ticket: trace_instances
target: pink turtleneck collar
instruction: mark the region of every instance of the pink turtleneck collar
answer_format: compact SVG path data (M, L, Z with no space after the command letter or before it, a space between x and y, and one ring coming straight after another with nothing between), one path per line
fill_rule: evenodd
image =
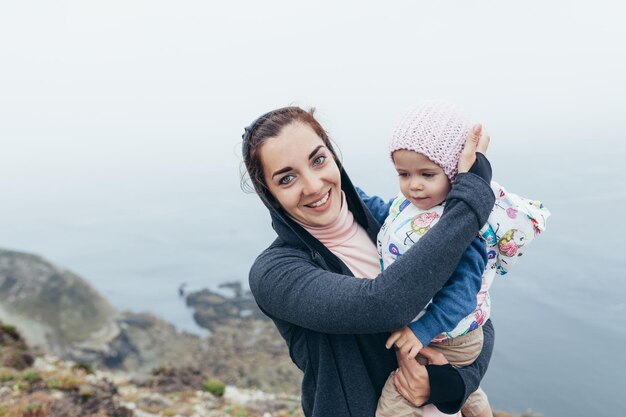
M352 212L348 210L343 191L342 194L342 202L339 215L336 220L330 224L325 226L317 227L306 225L299 221L294 219L302 227L318 240L347 265L356 277L369 278L375 278L380 272L379 256L375 245L369 238L366 232L355 220Z

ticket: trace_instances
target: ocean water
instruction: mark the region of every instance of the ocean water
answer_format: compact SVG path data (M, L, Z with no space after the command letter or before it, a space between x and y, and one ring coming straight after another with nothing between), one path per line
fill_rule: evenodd
M537 142L529 146L521 143L493 144L489 154L494 166L494 178L509 190L531 198L541 199L552 212L547 229L508 276L497 279L492 289L493 319L497 333L495 351L483 385L494 408L520 412L530 408L549 417L626 416L626 407L621 399L626 368L622 354L626 341L626 263L624 239L626 232L622 217L626 211L624 152L611 141L595 145L592 151L563 153L563 147ZM130 183L114 192L105 186L93 194L93 185L78 185L66 192L40 187L37 198L20 205L23 190L3 187L6 203L0 210L0 246L35 252L82 275L118 308L152 312L185 330L200 333L177 290L185 282L187 291L208 287L215 290L222 281L247 281L247 272L256 255L274 239L268 215L256 197L241 192L235 167L214 166L153 179L135 186ZM357 160L348 159L356 150L346 147L344 160L354 182L368 191L389 197L396 193L395 178L389 166L379 172L371 169L372 164L388 165L388 160L372 152Z

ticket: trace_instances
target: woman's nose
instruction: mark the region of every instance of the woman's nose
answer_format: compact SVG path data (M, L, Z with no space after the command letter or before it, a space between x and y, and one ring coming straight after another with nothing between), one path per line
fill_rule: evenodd
M303 193L307 195L314 195L319 193L322 191L323 181L319 176L315 175L307 175L302 177L303 183Z

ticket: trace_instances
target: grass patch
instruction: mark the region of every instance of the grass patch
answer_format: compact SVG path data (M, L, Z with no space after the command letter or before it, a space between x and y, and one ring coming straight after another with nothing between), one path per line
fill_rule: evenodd
M222 382L216 379L211 379L204 381L203 386L204 390L209 392L218 397L220 397L224 395L225 389L225 384Z
M41 376L40 376L39 372L32 370L27 370L29 371L24 371L20 376L21 380L32 384L33 383L38 381L41 380Z
M45 385L50 389L66 390L70 390L79 388L84 382L82 378L76 376L71 374L65 374L61 373L53 376L49 377L44 380Z
M2 367L1 369L0 367L0 383L5 382L13 381L17 379L19 375L18 371L14 370L16 369Z
M78 371L82 371L86 373L87 374L94 374L94 371L93 367L88 364L82 363L76 363L72 368L72 370Z
M1 325L0 323L0 328L13 339L17 340L21 339L21 337L15 326L8 324L2 323Z

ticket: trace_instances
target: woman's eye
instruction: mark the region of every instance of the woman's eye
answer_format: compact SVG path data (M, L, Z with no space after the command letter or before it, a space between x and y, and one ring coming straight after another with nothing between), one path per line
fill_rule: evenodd
M326 160L326 156L322 155L321 155L314 159L313 164L317 166L317 165L321 165Z
M286 185L290 183L293 179L293 175L286 175L279 180L279 184L282 185Z

